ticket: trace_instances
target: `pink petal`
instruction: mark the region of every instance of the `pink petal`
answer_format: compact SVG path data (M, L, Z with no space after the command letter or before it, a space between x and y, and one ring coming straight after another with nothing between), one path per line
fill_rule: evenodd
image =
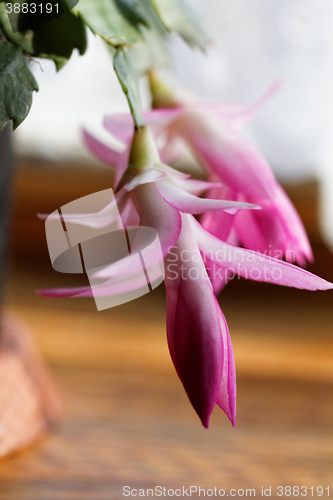
M99 252L100 242L96 244L96 240L91 240L83 243L82 250L83 257L91 288L81 288L40 291L44 296L91 296L91 290L94 297L111 297L120 296L124 299L129 299L123 294L145 290L144 294L149 292L148 284L155 288L163 281L164 275L163 257L157 233L152 228L140 226L141 227L128 227L127 236L123 230L117 234L115 239L102 240L107 246ZM104 271L111 267L113 271L110 275ZM107 266L106 264L113 261L113 265ZM96 278L105 278L96 282ZM127 300L121 300L120 303L127 302Z
M179 236L181 228L181 217L178 211L176 210L163 200L156 190L154 184L144 184L138 187L131 193L133 201L139 212L140 218L140 225L149 227L156 230L160 241L163 257L167 255L170 249L176 242ZM107 266L103 269L95 273L94 277L99 278L110 278L121 275L135 274L140 271L141 266L140 262L133 261L130 265L123 259ZM154 255L149 257L152 266L155 262ZM151 207L155 207L153 211Z
M230 120L234 126L241 127L254 118L265 104L269 101L278 93L282 86L282 80L279 79L274 81L270 87L256 101L249 105L235 104L204 103L197 104L200 108L213 113L221 119L224 120Z
M273 198L275 194L276 181L273 173L269 165L259 152L243 137L232 127L227 123L222 123L212 114L208 114L196 109L188 109L177 121L178 132L187 142L208 174L215 173L221 181L237 191L252 197L265 197Z
M118 165L122 156L124 156L124 152L119 152L106 145L97 139L86 130L82 129L82 135L83 139L86 146L93 154L106 164L114 166Z
M140 214L140 224L146 226L154 228L158 233L164 257L168 254L169 248L173 246L177 240L179 236L182 224L181 217L178 211L167 203L159 194L156 188L156 184L146 184L137 188L132 194L134 202L137 207Z
M129 150L128 150L122 159L122 163L117 166L114 179L114 186L116 189L118 185L128 166L128 162Z
M84 226L98 229L99 228L103 228L108 226L115 222L120 222L118 209L121 209L126 202L128 196L126 192L122 192L117 194L114 201L105 206L103 209L96 213L79 214L72 213L74 214L66 213L62 215L66 223L70 223ZM59 216L57 211L52 214L37 214L37 217L42 220L58 220ZM118 228L121 229L122 225Z
M84 142L88 149L101 161L107 164L112 166L116 169L115 176L115 185L117 185L119 181L127 167L128 163L129 152L129 148L127 148L122 152L118 152L98 140L94 137L87 131L83 129L82 133Z
M94 297L102 297L123 295L141 289L145 286L149 291L148 286L147 279L143 271L142 264L141 268L138 273L134 274L134 273L127 276L121 275L120 279L119 277L107 280L103 283L93 284L92 287ZM128 256L131 260L132 255Z
M93 297L92 290L91 292L91 287L68 287L64 288L60 288L38 289L37 288L36 293L44 297L55 298L78 297Z
M223 289L232 278L232 274L226 269L217 265L216 263L203 256L203 260L210 280L212 284L213 290L217 297Z
M211 192L213 188L220 187L222 183L216 182L210 182L194 179L173 179L176 184L183 189L189 193L196 196L200 196L202 194L207 191ZM215 199L225 199L227 198L216 196L205 196L208 198Z
M184 112L182 107L177 108L173 108L155 109L143 112L143 116L146 124L158 133L163 131L165 127L169 125Z
M186 150L186 146L183 140L171 132L171 127L162 133L157 139L157 144L162 162L166 164L172 164L181 158Z
M166 260L166 276L165 280L167 297L167 329L168 343L172 360L182 383L193 406L205 427L208 428L210 417L219 394L222 374L223 350L221 327L219 313L220 309L212 290L208 277L201 259L193 259L192 261L183 263L182 252L187 252L188 256L195 252L199 253L188 223L184 217L181 236Z
M140 218L138 213L134 205L132 200L129 198L125 205L120 214L122 222L125 228L128 226L135 226L139 225L140 221Z
M226 241L230 233L232 226L236 217L222 210L217 211L204 213L200 218L200 221L203 227L207 229L210 233L222 240ZM209 190L205 197L212 199L219 199L237 201L237 193L233 190L227 186L216 186ZM247 210L244 212L248 212Z
M302 221L297 211L282 187L278 184L276 196L276 206L280 216L281 222L284 226L287 233L288 233L294 249L296 253L296 260L303 260L303 254L307 260L311 262L314 260L310 243Z
M310 290L325 290L333 288L333 284L312 274L300 268L290 264L256 252L235 247L224 242L212 235L207 231L192 217L191 224L193 230L201 252L218 265L224 267L238 275L250 280L274 283L280 285Z
M239 213L235 218L235 226L240 242L247 248L264 253L280 258L283 256L290 262L296 261L301 265L305 264L307 260L312 261L313 257L310 244L303 224L295 208L282 188L278 183L277 186L275 200L260 199L256 201L262 206L262 211L255 213ZM244 201L249 201L245 198L239 198Z
M131 141L134 131L134 125L132 117L130 113L125 114L106 115L103 122L105 128L122 142L129 144ZM182 108L170 108L168 109L157 109L144 112L143 115L146 125L153 127L155 137L162 133L165 127L178 117L183 112Z
M164 200L169 204L181 212L185 213L196 214L212 210L224 210L229 213L235 213L241 209L260 209L260 207L256 205L225 200L218 200L204 199L194 196L182 189L172 181L164 179L156 183L156 188Z
M58 215L37 213L36 216L41 220L46 220L50 215L51 217L51 219L55 220L57 219L58 221Z
M103 124L106 129L119 140L127 145L129 145L132 139L134 132L134 124L133 119L130 113L124 114L118 114L108 115L104 117Z
M153 183L161 179L166 178L167 174L151 167L150 169L144 171L139 174L134 174L133 178L123 186L124 191L128 192L132 191L141 185L149 183Z
M156 169L162 172L165 172L173 181L177 183L180 181L184 180L188 180L192 177L190 176L192 175L184 173L168 165L162 163L160 164L155 166Z
M235 426L236 420L236 374L235 363L232 345L227 323L221 309L220 312L220 320L223 343L223 365L220 389L217 401L218 406L226 413L233 426Z
M237 245L238 242L232 229L235 218L235 216L229 214L224 211L217 211L213 212L205 212L200 218L200 224L212 234L218 238L229 243ZM214 292L217 296L226 285L230 278L230 273L225 269L212 262L208 258L204 258L207 271L213 287ZM221 187L214 187L207 192L206 196L210 198L219 198L237 201L237 194L232 189L227 186L223 186ZM247 210L239 212L248 212Z
M44 297L57 298L64 298L68 297L83 298L115 296L122 295L142 288L143 284L147 286L147 280L145 276L142 272L142 265L141 268L141 272L136 274L132 274L127 278L123 276L119 279L109 279L102 283L95 284L90 287L57 288L43 289L36 290L36 293Z
M246 248L262 253L268 253L269 255L281 258L285 253L288 235L285 232L275 208L274 203L269 200L261 199L262 212L259 217L240 214L240 217L235 217L235 229L240 242Z
M203 256L203 258L207 271L209 277L212 284L215 295L218 296L222 290L227 284L234 276L233 272L225 268L221 267L217 264L213 262L207 257ZM227 238L226 242L234 246L238 246L238 240L234 230L232 230Z

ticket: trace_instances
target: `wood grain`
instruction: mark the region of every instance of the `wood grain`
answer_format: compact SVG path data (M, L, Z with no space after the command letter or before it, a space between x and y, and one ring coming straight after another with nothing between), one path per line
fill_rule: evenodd
M238 421L234 430L221 410L215 408L209 432L204 430L190 405L169 359L165 337L165 296L162 288L133 302L98 314L92 300L44 300L32 292L34 288L69 283L74 277L54 273L39 263L31 262L29 267L15 263L8 286L7 305L21 316L31 328L44 355L52 365L67 402L66 417L59 430L33 448L0 462L0 500L121 500L123 485L146 489L161 485L167 488L195 485L208 488L255 488L259 497L263 485L273 487L272 498L279 498L273 493L277 485L332 486L333 449L332 332L333 315L332 298L329 293L309 293L242 281L233 281L220 298L231 331L236 357L238 377Z
M332 429L333 404L331 386L323 384L269 381L240 378L238 384L239 412L237 427L233 429L221 411L215 410L209 432L203 429L188 402L178 381L174 376L132 377L128 378L126 372L117 373L108 371L61 368L56 371L58 379L66 394L68 403L67 418L57 433L36 447L2 462L0 468L1 500L46 500L74 499L101 500L122 498L122 487L127 484L134 488L149 488L161 485L170 488L194 485L210 488L255 488L259 494L261 486L296 485L332 485L333 434Z

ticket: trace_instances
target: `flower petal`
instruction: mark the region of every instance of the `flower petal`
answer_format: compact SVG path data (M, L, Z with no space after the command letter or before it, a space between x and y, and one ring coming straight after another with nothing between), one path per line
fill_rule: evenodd
M236 374L235 363L232 345L228 327L226 320L221 310L220 311L220 321L223 345L223 365L220 389L217 401L218 406L226 413L233 426L235 426L236 420Z
M325 290L333 288L333 284L313 274L298 267L251 250L247 250L230 245L218 239L207 231L192 217L191 224L193 230L201 252L218 265L227 269L247 279L258 281L273 283L280 285L310 290Z
M223 183L225 183L235 190L252 197L274 198L275 193L276 181L270 166L260 153L234 128L227 123L222 123L212 114L208 114L198 109L187 109L177 121L177 129L179 133L189 145L208 174L215 173Z
M199 198L190 194L168 179L164 179L156 183L156 188L164 200L169 204L181 212L185 213L196 214L212 210L224 210L229 213L235 213L241 209L259 209L261 208L257 205L226 200L215 200Z
M234 276L234 273L226 268L219 266L216 262L212 262L207 256L203 255L203 259L207 270L208 275L212 284L215 295L218 296L222 290L227 284ZM236 236L235 231L232 229L226 241L228 243L234 246L238 246L238 240Z
M88 149L101 161L107 164L112 166L116 169L114 182L116 186L123 174L127 167L128 163L129 152L129 148L126 148L123 152L119 152L115 150L101 142L93 136L87 131L83 129L82 133L84 142Z
M43 297L55 298L78 297L93 297L91 287L68 287L64 288L56 288L40 289L34 290L37 294Z
M272 84L259 98L250 105L234 104L204 103L198 103L197 106L205 110L214 114L223 120L228 120L232 121L233 126L241 127L254 118L265 104L275 96L282 87L282 79L277 79Z
M118 114L108 115L104 117L103 122L104 127L113 135L119 140L127 145L129 145L132 139L134 132L134 124L133 119L130 113L126 113L124 114Z
M72 213L74 214L67 213L63 214L66 223L76 224L97 229L106 227L115 222L119 223L119 229L121 229L120 223L121 223L119 212L125 204L128 197L127 192L121 192L116 195L114 200L97 213L78 214ZM42 220L58 220L59 216L57 210L51 214L37 214L37 217Z
M217 297L230 280L232 278L232 274L228 270L224 268L219 266L203 255L203 260L214 291L214 292Z
M132 200L129 198L120 213L120 216L123 224L125 228L128 226L135 226L139 225L140 221L140 218L138 213L134 205Z
M181 217L178 211L165 201L159 194L156 188L156 184L144 184L146 185L139 186L132 194L134 202L137 207L140 214L140 224L146 226L154 228L157 232L159 237L164 258L167 255L169 248L173 246L177 240L179 236L182 224Z
M141 185L131 192L133 201L139 212L140 218L140 225L152 228L156 230L159 237L163 258L167 255L170 249L176 242L179 236L182 222L179 212L172 207L161 198L156 189L154 184L149 183ZM100 278L110 278L121 275L135 274L140 271L140 262L133 261L130 265L123 259L115 262L95 273L93 277ZM147 257L152 267L158 261L159 255Z
M118 114L108 115L104 117L103 124L105 128L122 142L129 144L131 141L134 131L134 125L132 117L130 113ZM181 107L175 108L150 110L143 113L144 120L147 126L151 126L154 132L154 136L156 137L163 132L165 127L179 116L183 111Z
M187 148L183 140L179 137L173 133L171 127L165 131L161 135L156 138L157 144L162 162L166 164L172 164L179 160L184 154Z
M221 210L217 211L207 212L200 217L200 222L204 228L206 228L209 232L223 241L227 241L229 235L235 219L233 215ZM232 189L227 186L215 186L207 192L206 197L210 199L219 199L237 201L237 193ZM245 212L249 212L246 209Z
M239 241L245 248L259 252L268 254L280 258L286 254L288 239L288 234L286 233L275 208L274 202L267 199L261 199L260 201L262 208L261 213L259 217L253 216L246 214L238 214L234 219L234 225Z
M309 262L313 262L314 258L309 240L302 221L297 211L289 198L281 186L278 183L275 205L280 216L281 222L284 226L285 230L289 237L296 254L296 261L302 264L304 260L303 255Z
M119 163L122 156L124 156L124 151L120 152L115 150L101 142L88 132L87 130L83 129L82 134L83 140L87 148L97 157L102 161L107 164L116 167Z
M155 166L156 169L166 173L168 175L175 181L181 180L190 179L191 175L189 174L184 173L170 166L163 163L160 164L156 165Z
M124 191L128 192L132 191L140 185L149 183L153 183L161 179L166 178L167 174L158 170L154 168L149 169L144 171L139 174L134 175L132 179L123 186Z
M221 186L221 183L217 182L210 182L194 179L177 179L173 178L174 182L180 187L192 195L199 196L205 192ZM226 198L215 196L217 197L211 196L206 196L207 198L218 199L224 199Z
M195 252L199 257L199 251L188 223L183 217L183 229L176 245L166 260L166 275L165 280L167 299L167 329L168 343L172 360L181 381L194 408L198 414L204 426L208 429L210 417L219 394L221 384L223 356L223 347L219 312L220 308L215 297L201 258L183 261L182 256L184 251L191 256Z
M98 283L94 284L90 287L77 287L59 288L41 289L35 291L43 297L58 298L74 297L77 298L104 297L122 295L142 288L143 284L147 285L147 281L145 277L142 273L142 265L141 268L141 273L131 274L129 279L123 276L117 279L109 279L102 283Z
M158 132L162 132L165 128L168 125L172 122L179 116L183 113L183 107L179 106L181 107L175 108L171 108L155 109L149 110L144 112L143 115L146 125L150 127L154 130Z
M276 196L274 200L263 199L259 199L258 202L262 207L262 211L255 213L245 212L237 214L235 218L235 226L240 242L247 248L263 253L267 253L279 258L285 257L287 261L292 262L296 261L298 264L303 265L308 261L313 261L313 256L310 244L303 224L295 208L281 186L277 184ZM244 201L249 201L245 198L239 198Z

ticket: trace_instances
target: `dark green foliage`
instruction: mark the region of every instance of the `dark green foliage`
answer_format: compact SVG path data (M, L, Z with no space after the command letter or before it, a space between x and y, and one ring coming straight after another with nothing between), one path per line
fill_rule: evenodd
M38 89L37 83L27 66L24 59L23 53L21 48L9 42L2 42L0 45L0 129L1 131L9 120L13 120L13 128L16 129L19 124L25 119L30 109L32 102L32 92Z

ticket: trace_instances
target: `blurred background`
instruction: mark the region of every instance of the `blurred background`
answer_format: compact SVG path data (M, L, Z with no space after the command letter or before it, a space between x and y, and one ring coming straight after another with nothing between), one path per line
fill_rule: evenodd
M234 279L219 297L232 336L238 376L238 418L235 430L221 410L215 409L209 431L203 430L172 367L165 336L165 296L163 287L133 302L98 313L92 299L44 299L34 293L35 288L82 285L85 280L78 275L68 276L53 271L49 260L43 222L36 219L36 213L48 213L81 196L112 187L112 169L95 161L83 148L80 129L82 125L109 142L110 138L100 125L105 113L127 111L127 105L102 42L90 35L88 52L83 57L75 56L57 75L51 62L42 60L30 62L40 87L29 116L13 135L15 157L9 261L4 306L25 321L62 389L66 405L65 418L58 431L37 446L0 461L0 500L120 499L123 485L145 488L160 485L171 488L194 485L210 488L255 488L259 497L262 487L272 486L272 498L276 497L276 486L333 486L333 331L332 293L292 290ZM176 81L209 100L253 103L277 78L283 82L280 90L244 131L266 156L304 221L315 253L315 263L307 269L333 282L333 178L331 160L333 101L333 6L329 0L235 0L231 3L219 0L193 1L215 42L207 56L191 51L175 36L170 46ZM145 81L141 88L144 107L151 103ZM188 163L180 165L201 176L196 166Z

